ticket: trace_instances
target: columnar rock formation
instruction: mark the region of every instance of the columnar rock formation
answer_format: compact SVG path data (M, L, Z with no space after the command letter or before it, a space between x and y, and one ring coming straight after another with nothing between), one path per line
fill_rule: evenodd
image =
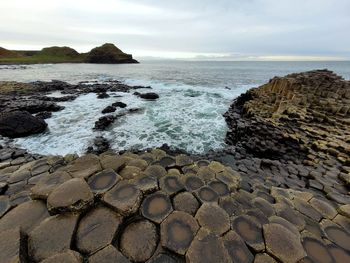
M296 74L292 74L285 77L275 77L268 83L258 88L250 90L237 99L225 116L230 129L226 139L228 143L242 145L247 151L255 156L276 159L285 159L295 161L303 161L316 162L320 159L328 159L327 155L332 155L342 164L350 165L350 81L346 81L332 72L325 70L319 70Z

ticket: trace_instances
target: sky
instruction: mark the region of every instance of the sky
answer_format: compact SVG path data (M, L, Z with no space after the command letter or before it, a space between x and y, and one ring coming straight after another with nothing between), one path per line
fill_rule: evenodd
M137 58L166 58L212 60L350 60L350 0L175 0L43 0L0 0L0 46L10 49L37 50L49 46L69 46L80 52L85 52L106 42L114 43L125 52L133 54Z

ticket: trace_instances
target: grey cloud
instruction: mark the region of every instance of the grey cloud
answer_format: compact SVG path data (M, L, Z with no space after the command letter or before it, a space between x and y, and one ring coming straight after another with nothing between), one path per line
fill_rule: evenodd
M346 0L287 0L283 1L267 0L180 0L176 1L148 0L121 1L133 6L143 5L135 12L128 10L122 12L117 8L120 1L102 0L95 3L97 9L91 4L90 8L86 8L83 1L78 5L60 5L40 14L34 18L30 16L31 12L23 13L19 19L9 15L1 16L0 23L1 45L18 43L36 45L61 44L70 45L78 49L85 49L104 42L115 42L128 52L138 55L147 55L147 51L153 54L165 52L173 52L200 53L237 54L249 56L278 56L282 55L291 56L333 56L350 59L350 36L348 32L350 25L350 1ZM108 8L108 3L113 3L112 7ZM35 4L31 7L35 10ZM147 7L143 13L143 7Z

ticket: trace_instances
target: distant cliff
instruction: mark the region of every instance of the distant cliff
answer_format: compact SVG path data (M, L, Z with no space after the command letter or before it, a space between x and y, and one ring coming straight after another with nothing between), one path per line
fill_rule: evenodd
M134 58L133 60L132 55L124 53L118 48L115 45L108 43L105 44L99 47L97 47L91 50L88 54L86 58L86 62L89 63L108 63L112 64L119 63L138 63Z
M75 50L69 47L56 47L58 46L44 48L39 51L18 51L8 50L0 47L0 64L29 64L52 63L104 63L108 64L131 63L139 63L129 54L127 54L122 51L113 44L108 43L93 49L87 53L79 53Z

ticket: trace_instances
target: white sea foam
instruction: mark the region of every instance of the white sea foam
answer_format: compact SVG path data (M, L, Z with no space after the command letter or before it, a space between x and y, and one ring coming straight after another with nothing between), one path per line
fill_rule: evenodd
M96 135L103 135L110 140L112 148L116 150L141 149L160 146L165 143L170 146L182 149L192 153L204 153L210 150L216 150L224 147L224 140L227 127L222 114L226 111L231 100L242 92L245 88L230 90L224 88L220 89L213 89L183 85L165 84L153 82L126 80L127 85L152 85L152 92L159 93L160 97L157 101L147 101L139 98L131 93L110 93L110 97L106 99L97 99L96 94L92 93L80 96L74 101L58 103L65 106L64 110L53 113L52 117L46 120L48 124L48 131L42 134L28 137L15 139L14 143L33 152L44 154L52 154L83 153ZM127 109L118 109L116 113L126 112L130 108L142 108L142 112L128 113L124 116L119 118L107 131L97 132L93 130L94 122L103 115L101 110L116 101L122 101L128 105ZM51 96L61 96L56 91ZM146 89L139 92L150 92Z

